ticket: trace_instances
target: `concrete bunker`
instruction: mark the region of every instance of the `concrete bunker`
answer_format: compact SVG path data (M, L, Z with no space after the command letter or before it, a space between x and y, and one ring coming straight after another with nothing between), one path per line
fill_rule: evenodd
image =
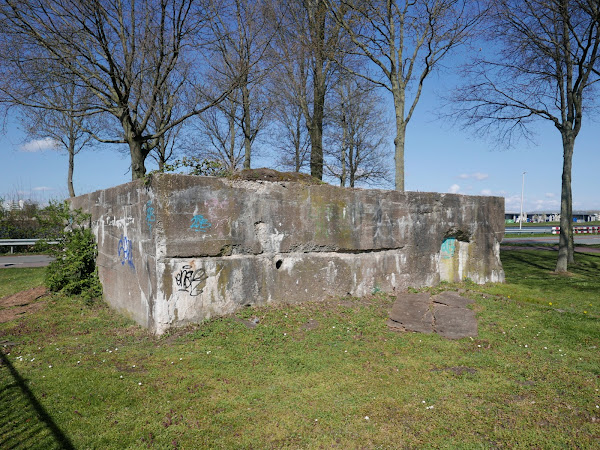
M92 226L98 242L98 267L107 302L157 334L175 327L230 313L246 305L274 302L298 302L348 294L362 297L375 291L401 292L410 287L434 285L444 280L457 281L467 278L479 283L504 281L504 274L500 260L499 245L504 233L504 198L446 194L355 189L287 181L254 181L166 174L153 176L150 184L140 180L72 199L72 205L92 214Z

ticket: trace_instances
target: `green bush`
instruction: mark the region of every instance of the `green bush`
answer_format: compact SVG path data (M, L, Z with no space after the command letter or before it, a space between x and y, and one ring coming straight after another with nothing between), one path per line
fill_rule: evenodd
M98 277L96 264L97 248L93 234L89 226L90 216L81 212L81 210L70 210L68 202L62 203L52 203L45 210L45 217L40 219L42 225L49 235L46 240L40 241L39 247L47 249L48 253L56 258L47 268L45 282L48 289L54 292L63 292L69 295L79 295L89 302L102 296L102 287ZM53 241L58 244L49 244Z

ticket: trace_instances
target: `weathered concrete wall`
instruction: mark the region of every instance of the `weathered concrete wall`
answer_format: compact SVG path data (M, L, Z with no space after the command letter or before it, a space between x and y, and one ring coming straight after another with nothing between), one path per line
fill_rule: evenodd
M291 182L260 182L165 174L156 176L147 187L141 180L72 199L73 206L91 213L99 248L98 267L107 302L158 334L171 327L201 321L212 316L229 313L243 305L273 302L295 302L347 294L360 296L379 290L390 292L437 283L442 280L457 281L467 277L478 283L503 281L504 275L499 256L499 245L504 233L504 199L496 197L475 197L456 195L339 188L327 185L308 185Z

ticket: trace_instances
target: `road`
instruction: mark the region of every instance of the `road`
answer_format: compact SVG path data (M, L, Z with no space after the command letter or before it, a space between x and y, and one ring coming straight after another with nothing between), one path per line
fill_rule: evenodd
M45 255L16 255L14 256L0 256L0 268L10 268L33 267L43 267L48 265L55 258Z

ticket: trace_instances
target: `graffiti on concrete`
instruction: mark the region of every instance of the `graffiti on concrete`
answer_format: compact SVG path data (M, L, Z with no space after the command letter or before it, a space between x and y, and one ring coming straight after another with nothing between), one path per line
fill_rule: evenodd
M215 198L212 198L204 201L204 206L207 211L207 218L211 224L211 229L215 230L219 228L223 228L229 223L229 219L226 212L229 207L229 199L220 200Z
M454 256L456 248L456 239L454 238L446 238L443 242L441 247L440 254L441 258L444 259L450 259Z
M123 266L126 262L132 269L135 269L133 261L132 248L132 241L123 234L119 240L118 247L118 256Z
M206 233L211 226L212 226L210 222L202 215L194 215L191 220L191 222L190 229L191 229L196 232L202 232Z
M156 220L154 207L152 207L152 202L150 199L146 204L146 220L150 233L152 232L152 227L154 223Z
M183 291L187 292L192 296L197 296L203 292L201 285L208 278L204 269L202 268L194 270L191 265L184 265L180 271L175 275L175 281L179 291Z

